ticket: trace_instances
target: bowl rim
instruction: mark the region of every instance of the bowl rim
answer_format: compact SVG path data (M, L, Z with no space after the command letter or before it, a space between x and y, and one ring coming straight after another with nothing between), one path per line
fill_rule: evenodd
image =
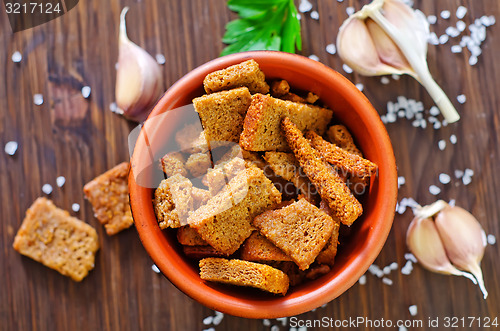
M154 218L156 228L148 220L143 207L147 200L151 201L151 189L142 188L137 184L131 170L129 177L130 204L136 228L143 246L160 270L171 282L176 287L184 293L209 308L233 315L248 318L274 318L301 314L328 302L334 299L349 289L368 268L378 256L387 239L393 223L397 198L397 175L395 157L388 133L378 114L366 97L346 78L331 68L301 55L272 51L254 51L233 54L218 58L201 65L188 73L170 87L156 104L148 119L169 110L169 106L185 97L184 86L194 80L202 81L206 74L249 59L272 59L276 61L283 61L304 67L335 82L347 98L352 98L353 107L361 109L379 136L378 147L388 152L379 168L385 167L389 173L385 182L380 184L381 195L386 197L382 202L380 221L377 227L372 228L366 248L336 277L323 286L298 297L288 300L286 295L281 302L253 301L245 303L243 299L223 293L214 288L205 285L205 281L186 278L175 268L177 256L165 254L158 242L158 235L161 231ZM134 168L134 157L138 154L135 149L130 163ZM135 148L141 147L138 142Z

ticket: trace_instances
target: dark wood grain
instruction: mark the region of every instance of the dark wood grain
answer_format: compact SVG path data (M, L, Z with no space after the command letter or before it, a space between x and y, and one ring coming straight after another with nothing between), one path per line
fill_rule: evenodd
M11 140L19 141L19 149L13 158L0 151L0 330L203 330L202 319L214 312L189 299L164 278L151 270L152 262L141 245L135 230L131 229L109 238L93 216L90 205L83 200L82 187L86 182L118 163L128 159L127 136L133 125L108 110L114 99L115 69L119 13L123 6L129 5L128 26L130 38L153 54L165 54L164 76L166 88L195 67L218 56L223 46L220 41L225 25L234 15L226 7L225 1L108 1L86 0L59 19L29 30L12 34L5 13L0 14L0 146ZM429 46L429 68L461 113L462 121L438 130L413 128L406 119L387 126L394 146L399 172L407 180L398 197L413 197L423 205L437 199L428 192L429 185L436 184L443 188L439 198L454 199L476 216L487 232L500 237L499 214L500 161L499 144L500 38L498 26L490 27L478 64L472 68L467 62L469 53L451 54L452 41L443 46ZM367 274L367 285L356 285L324 308L299 316L306 319L328 317L339 319L362 317L389 320L412 319L407 308L414 304L418 306L418 314L414 319L457 317L500 317L499 244L487 247L482 265L489 298L483 301L478 289L467 279L433 274L416 265L411 275L406 276L397 271L388 276L395 283L390 287L375 277ZM41 188L46 182L55 187L51 197L59 207L69 210L74 201L82 206L81 212L74 214L97 228L101 247L97 256L96 267L82 283L76 283L15 252L11 246L25 211L36 198L42 195ZM385 113L386 102L400 95L423 101L427 110L433 102L419 84L407 76L383 86L378 79L343 73L340 57L325 53L325 45L334 42L341 22L347 17L345 10L349 5L359 9L364 2L320 0L312 3L321 16L318 22L303 14L303 55L317 54L322 62L341 72L354 82L365 84L364 92L381 114ZM419 0L414 5L428 14L437 14L444 9L450 9L455 23L454 11L462 3L470 9L464 20L468 23L485 14L500 17L500 1ZM401 267L405 262L405 233L412 216L409 210L403 215L397 215L387 242L376 262L381 267L396 261ZM226 316L216 330L268 330L261 321ZM452 177L452 184L438 184L438 174L466 168L474 169L472 184L465 186ZM441 139L447 139L455 133L459 141L440 152L436 143ZM84 84L92 87L91 99L84 100L79 91ZM432 29L440 35L450 23L440 19ZM19 65L9 59L15 50L20 50L24 58ZM43 93L45 102L40 107L33 104L34 93ZM66 177L64 188L56 188L55 179L61 175ZM456 103L456 96L463 93L468 97L464 106Z

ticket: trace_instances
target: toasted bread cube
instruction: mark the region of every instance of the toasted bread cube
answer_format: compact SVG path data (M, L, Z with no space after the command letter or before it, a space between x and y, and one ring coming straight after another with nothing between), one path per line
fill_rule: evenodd
M206 246L207 244L199 235L196 230L187 225L185 226L181 226L177 231L177 238L178 242L182 245L189 246Z
M319 100L319 96L311 92L308 92L307 97L306 95L305 101L308 103L313 104L317 101Z
M92 205L94 213L99 222L104 225L107 235L113 235L133 225L133 221L129 201L128 179L129 169L129 162L123 162L97 177L85 185L83 190L86 197Z
M303 137L302 133L288 118L284 118L282 122L282 126L288 142L301 166L311 182L315 185L322 199L326 201L332 212L333 217L349 227L361 214L363 210L361 205L358 200L354 197L340 176L327 162L323 160L320 153L311 146L307 139Z
M184 165L185 159L181 152L173 152L167 154L160 159L160 166L164 173L169 177L176 175L174 174L179 174L182 176L187 176L187 171Z
M333 125L328 128L327 135L330 142L346 150L351 153L355 154L363 158L363 154L355 144L352 136L348 130L344 125Z
M259 262L270 261L291 261L291 259L277 247L264 236L259 233L258 231L254 231L250 237L245 241L242 247L240 254L241 259L249 261L255 261Z
M209 153L194 153L196 154L191 154L185 164L186 168L189 170L190 174L194 177L198 177L202 175L206 174L207 170L211 169L212 163Z
M193 209L195 210L205 203L210 199L211 195L209 191L207 190L196 187L193 186L191 192L193 200Z
M203 153L209 150L208 146L203 129L200 123L193 123L187 125L182 129L175 134L175 140L179 146L182 151L189 153Z
M198 260L211 257L222 257L226 255L220 252L219 252L212 247L208 245L204 244L206 245L198 246L183 246L183 251L185 255L189 258Z
M333 113L328 109L315 106L277 99L266 95L256 94L252 96L252 101L246 115L240 140L240 145L243 149L251 151L288 151L289 147L283 132L280 127L281 119L286 116L290 118L297 126L301 130L311 130L320 134L324 133Z
M258 228L261 234L263 235L279 248L297 264L301 270L306 270L313 263L317 256L324 247L331 235L333 230L334 222L331 217L303 198L297 202L291 204L281 209L267 211L256 217L252 222L254 226Z
M89 271L94 269L95 255L99 247L97 232L93 227L74 217L70 216L68 212L58 208L49 200L43 197L37 199L27 211L23 222L14 239L13 248L20 253L57 271L63 275L67 276L76 281L80 281L87 276Z
M266 178L262 171L256 167L250 167L241 171L234 177L230 181L217 195L212 198L204 205L191 214L188 220L189 225L197 230L200 235L206 242L217 250L228 255L234 253L251 234L254 229L249 222L257 215L281 202L281 195L269 179Z
M321 264L317 265L318 264L313 264L307 271L306 275L305 276L307 279L312 280L316 279L326 274L331 270L330 266L325 264Z
M153 202L158 223L161 229L169 228L178 228L182 225L186 225L189 212L193 210L192 184L190 180L178 174L163 180L155 191Z
M280 80L276 81L271 82L271 93L273 97L278 97L278 98L287 94L290 92L290 87L289 83L285 80Z
M235 89L234 90L224 91L202 96L194 99L193 102L195 109L199 116L203 126L205 135L211 149L215 148L213 142L238 142L241 133L243 129L243 125L244 119L251 101L251 95L247 87Z
M257 288L272 293L285 295L289 287L289 278L284 272L268 265L234 259L230 260L219 258L205 258L199 262L200 270L200 277L204 280L242 286L247 286Z
M330 267L334 265L335 258L337 251L338 241L340 229L340 222L334 218L334 227L330 238L327 243L323 249L316 258L316 262L320 264L325 264L330 266ZM331 210L326 202L322 201L320 203L320 209L324 211L329 215L332 216Z
M211 195L215 195L234 177L239 173L245 169L245 162L240 157L235 157L229 161L217 164L213 169L209 169L206 175L203 179L203 183L208 187Z
M214 92L241 87L247 87L251 93L261 93L265 94L269 92L269 87L265 80L265 75L260 69L258 64L255 60L251 59L246 61L229 67L225 69L219 70L209 74L204 79L203 83L205 91L209 94Z

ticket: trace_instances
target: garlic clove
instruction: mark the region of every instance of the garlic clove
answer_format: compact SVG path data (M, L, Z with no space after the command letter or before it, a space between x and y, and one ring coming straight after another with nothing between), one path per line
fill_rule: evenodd
M119 54L115 92L117 106L122 110L125 117L131 120L139 122L144 121L150 113L152 107L163 91L163 84L161 68L154 58L143 49L131 41L127 37L125 16L129 7L125 7L122 11L120 17L119 50Z
M485 288L482 272L480 265L482 259L485 251L484 238L485 233L480 224L474 216L464 209L456 206L448 206L437 214L435 221L438 232L450 261L456 266L461 269L472 273L476 278L485 299L489 295Z
M417 216L412 221L407 231L406 241L409 249L417 259L422 266L431 271L444 274L448 274L460 276L464 276L470 279L475 283L474 279L470 274L460 271L451 264L449 260L436 227L431 218L421 218Z

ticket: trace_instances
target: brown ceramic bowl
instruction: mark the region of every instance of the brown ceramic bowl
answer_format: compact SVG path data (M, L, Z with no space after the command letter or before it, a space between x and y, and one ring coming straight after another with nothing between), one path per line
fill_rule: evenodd
M189 104L193 98L203 94L202 83L206 74L252 58L258 62L267 79L279 78L286 79L293 88L316 93L322 102L334 111L334 118L348 127L365 156L379 166L378 177L373 181L363 200L364 213L353 225L348 238L341 242L334 266L329 273L315 280L290 289L286 296L274 296L258 290L207 282L200 279L198 266L184 256L172 230L159 230L152 203L153 189L139 186L133 173L147 166L151 146L167 142L179 121L174 117L150 131L146 140L138 139L131 162L132 169L129 181L131 207L136 227L143 245L160 270L178 289L207 307L229 314L249 318L274 318L300 314L322 305L336 298L352 286L374 261L384 245L393 221L397 196L397 176L395 160L389 136L377 113L365 96L348 80L327 66L302 56L280 52L260 51L234 54L213 60L195 69L183 77L168 90L155 107L149 118L154 122L153 117L174 108Z

